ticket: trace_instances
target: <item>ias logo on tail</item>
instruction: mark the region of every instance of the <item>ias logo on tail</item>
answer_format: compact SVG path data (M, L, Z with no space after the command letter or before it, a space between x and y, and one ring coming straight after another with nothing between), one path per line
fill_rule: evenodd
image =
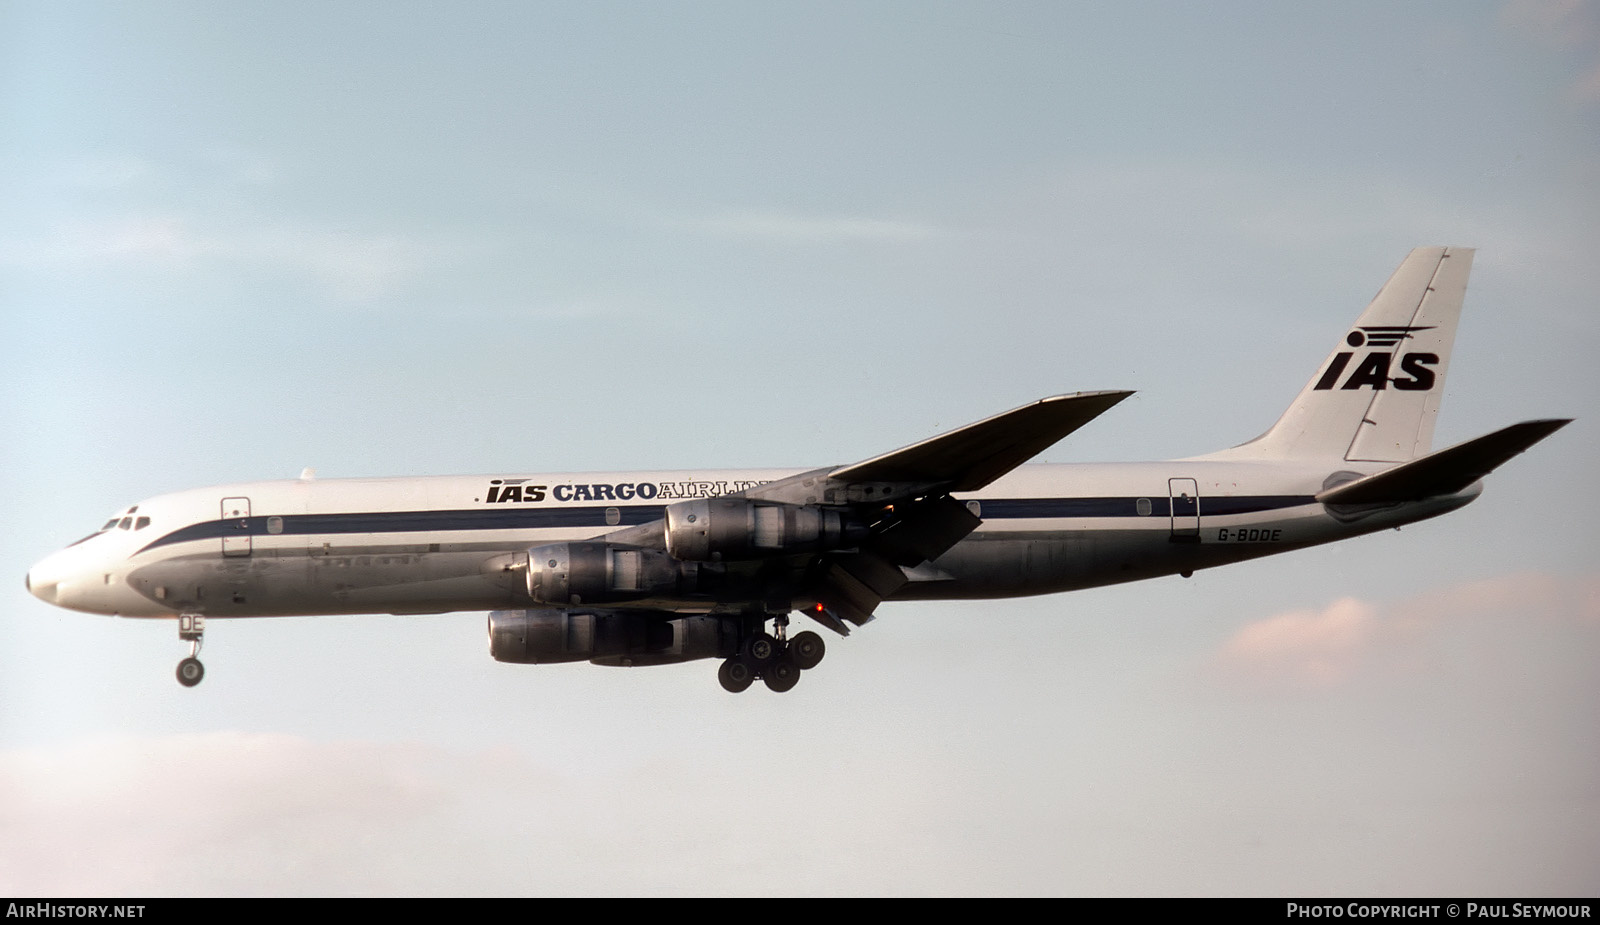
M1358 348L1364 345L1372 347L1393 347L1402 340L1410 338L1413 332L1432 330L1434 326L1411 327L1405 326L1363 326L1348 334L1345 342L1351 347Z
M1345 374L1356 354L1353 350L1337 352L1315 385L1313 390L1353 390L1370 387L1375 390L1384 390L1392 383L1397 390L1424 391L1433 388L1436 379L1433 367L1441 361L1437 354L1421 352L1404 354L1399 359L1399 369L1405 376L1391 378L1390 373L1396 354L1385 350L1368 350L1346 378ZM1349 333L1344 341L1352 348L1381 348L1394 347L1417 332L1432 330L1434 326L1363 326Z

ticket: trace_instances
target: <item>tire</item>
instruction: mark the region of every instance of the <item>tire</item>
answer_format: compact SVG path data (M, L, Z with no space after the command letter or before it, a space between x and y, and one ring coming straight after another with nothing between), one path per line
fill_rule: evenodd
M815 632L806 631L798 634L789 640L788 650L796 665L803 670L813 669L824 658L826 647L823 638Z
M718 678L723 688L731 693L740 693L749 688L755 680L755 672L739 658L735 657L724 661L718 672Z
M768 688L777 693L782 693L790 690L798 683L801 673L800 669L791 658L783 657L775 660L763 670L763 680Z
M764 633L759 633L748 639L743 648L743 654L745 659L750 665L758 668L767 664L781 653L776 639Z
M179 683L186 687L193 687L201 682L204 676L204 665L196 658L191 657L181 660L177 667L176 676Z

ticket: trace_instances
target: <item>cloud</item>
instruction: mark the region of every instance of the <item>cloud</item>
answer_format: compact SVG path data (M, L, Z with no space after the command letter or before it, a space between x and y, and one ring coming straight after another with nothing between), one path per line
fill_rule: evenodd
M1592 38L1596 28L1595 5L1589 0L1511 0L1502 7L1501 16L1502 21L1554 47L1567 48L1583 45Z
M1600 5L1590 0L1512 0L1501 8L1501 21L1522 34L1553 50L1574 56L1580 74L1568 84L1568 95L1580 104L1600 104Z
M462 245L392 234L273 224L215 224L183 215L154 213L57 222L41 234L0 239L0 266L80 274L91 269L154 267L166 272L196 272L212 265L274 267L310 277L336 298L356 303L387 297L443 253L462 250Z
M93 221L87 220L58 222L37 238L0 241L0 263L21 266L63 268L110 261L141 260L182 263L218 251L215 244L198 239L188 222L175 216L149 215Z
M1320 611L1293 611L1250 624L1238 632L1223 649L1220 659L1234 670L1254 677L1255 681L1294 686L1322 686L1338 682L1349 674L1369 640L1376 631L1377 612L1373 606L1353 598L1342 598Z
M760 889L747 871L792 862L794 851L818 855L813 839L834 835L863 857L881 857L908 841L928 838L916 810L939 801L924 782L867 783L805 812L808 825L790 833L783 824L787 803L772 804L771 763L762 750L725 756L713 765L649 758L608 770L551 770L508 748L460 750L415 743L319 742L288 734L228 732L77 742L0 752L0 894L76 896L207 895L719 895ZM777 811L754 829L726 813L729 805ZM870 866L847 865L862 883L882 883ZM893 781L892 768L872 766L870 781ZM768 839L775 818L784 837ZM831 856L823 867L847 863ZM879 826L860 822L877 814Z
M816 243L905 243L926 240L942 236L945 232L933 226L920 223L860 216L814 216L769 212L748 211L723 213L703 218L682 220L685 225L718 234L742 237L764 237Z
M1444 671L1464 660L1477 667L1494 658L1494 631L1509 631L1528 638L1575 632L1578 639L1592 644L1600 627L1600 576L1570 578L1542 573L1517 573L1440 589L1397 602L1383 603L1344 598L1317 610L1299 610L1272 616L1243 626L1216 654L1213 666L1226 684L1259 690L1308 691L1345 685L1363 678L1388 678Z
M74 278L97 274L155 273L175 277L214 272L230 277L264 272L306 277L338 301L365 302L385 298L439 265L483 247L481 241L467 236L392 231L321 216L274 215L271 197L278 171L268 159L247 152L213 151L195 155L186 166L116 155L78 156L56 164L6 163L9 168L39 176L39 195L0 217L0 267L24 273L65 274Z
M526 177L519 194L538 204L541 211L553 211L628 227L676 233L688 232L718 237L777 240L797 244L909 243L949 237L955 230L928 222L856 212L847 214L774 208L761 204L722 204L691 200L673 200L648 196L612 185L590 183L573 176Z
M514 798L519 788L560 805L563 787L507 752L457 754L416 744L319 743L288 735L221 732L141 739L121 738L0 752L0 893L43 895L240 894L270 891L328 894L416 891L422 882L459 885L472 879L471 863L493 862L493 844L464 855L452 848L465 839L468 820L512 806L524 811L539 798ZM476 811L468 804L476 795L486 802ZM436 841L452 849L443 853L429 846Z

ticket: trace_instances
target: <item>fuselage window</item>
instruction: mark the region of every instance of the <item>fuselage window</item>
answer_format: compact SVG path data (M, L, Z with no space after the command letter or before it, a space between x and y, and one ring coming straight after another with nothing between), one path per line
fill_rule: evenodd
M605 523L609 526L615 526L620 524L620 510L616 507L607 507L605 510Z
M267 532L270 534L281 534L283 529L283 521L281 516L270 516L267 521Z
M1136 502L1136 511L1139 516L1149 516L1153 509L1151 500L1148 498L1138 498Z
M981 517L981 505L979 501L973 500L969 500L965 505L970 512L975 516Z

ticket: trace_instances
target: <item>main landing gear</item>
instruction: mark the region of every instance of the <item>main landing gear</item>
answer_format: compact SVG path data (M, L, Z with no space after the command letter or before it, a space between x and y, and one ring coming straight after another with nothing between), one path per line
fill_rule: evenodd
M190 655L179 662L176 672L177 681L185 687L192 687L200 683L204 676L204 667L197 656L203 642L204 626L204 616L191 614L179 615L179 639L190 643Z
M781 693L790 690L798 683L802 671L812 669L822 660L826 648L822 637L811 631L801 632L791 639L786 639L787 615L775 619L775 635L769 635L760 627L741 643L738 653L724 661L718 672L719 683L729 692L739 693L748 689L759 677L771 691Z

